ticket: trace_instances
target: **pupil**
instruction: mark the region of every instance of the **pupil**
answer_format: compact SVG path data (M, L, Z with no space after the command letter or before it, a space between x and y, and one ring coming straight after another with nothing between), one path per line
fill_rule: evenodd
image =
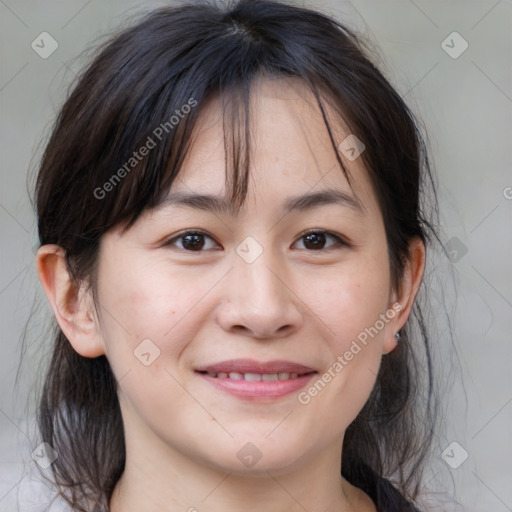
M325 235L322 233L312 233L308 235L306 235L306 248L308 244L308 242L312 242L313 246L310 248L315 249L321 248L321 247L325 242Z
M204 244L204 240L202 239L202 235L198 234L194 234L190 235L186 235L183 239L183 244L185 248L186 248L197 249L197 248L201 249Z

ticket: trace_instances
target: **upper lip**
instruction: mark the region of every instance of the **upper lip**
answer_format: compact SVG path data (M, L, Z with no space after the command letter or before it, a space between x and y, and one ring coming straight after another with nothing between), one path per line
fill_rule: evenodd
M231 372L246 373L271 374L276 373L289 373L306 374L316 371L310 367L289 361L279 360L264 362L248 359L235 359L202 366L196 368L196 372L202 372L217 373L222 372L229 373Z

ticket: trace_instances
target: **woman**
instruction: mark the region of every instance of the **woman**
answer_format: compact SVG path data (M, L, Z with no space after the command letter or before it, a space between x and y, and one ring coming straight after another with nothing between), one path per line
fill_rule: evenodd
M436 407L430 368L429 341L417 299L425 267L426 245L433 231L421 206L420 192L432 183L428 161L417 125L406 105L370 60L355 34L320 13L267 0L242 0L227 7L201 2L159 9L109 40L77 81L58 118L41 163L36 192L40 247L37 253L38 274L57 321L53 353L39 407L39 424L43 440L55 450L52 472L59 489L74 510L138 511L143 510L418 511L424 465L434 431ZM425 357L427 372L416 362Z

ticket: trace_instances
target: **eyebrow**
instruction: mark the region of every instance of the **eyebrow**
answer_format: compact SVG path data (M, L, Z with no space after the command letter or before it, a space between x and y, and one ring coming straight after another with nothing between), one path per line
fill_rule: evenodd
M364 207L358 199L351 195L340 190L332 189L321 190L321 191L288 197L283 204L283 209L285 213L295 212L303 212L319 206L335 204L347 207L360 215L364 215ZM205 194L192 194L180 192L172 192L156 205L157 210L169 206L181 206L234 216L237 212L233 204L224 197Z

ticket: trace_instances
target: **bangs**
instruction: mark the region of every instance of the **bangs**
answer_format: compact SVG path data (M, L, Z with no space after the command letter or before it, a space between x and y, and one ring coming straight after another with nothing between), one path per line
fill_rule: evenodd
M217 84L217 88L204 91L202 98L180 96L180 101L174 101L172 106L165 108L165 113L159 118L168 118L153 129L149 126L143 131L136 147L141 148L150 146L147 158L143 161L136 163L134 169L112 193L113 211L111 218L112 225L123 224L122 232L128 230L145 210L158 207L168 194L179 174L185 160L194 143L194 131L211 100L218 99L222 121L225 161L225 186L232 213L236 214L243 205L247 196L251 164L251 94L254 94L254 85L260 79L280 80L291 76L256 72L251 76L238 76L234 82L227 84ZM330 137L331 143L341 169L350 184L350 175L339 155L338 148L325 112L324 101L314 85L310 84L309 89L315 98ZM180 116L180 112L188 106L186 116ZM189 90L186 84L180 84L182 89ZM305 77L295 77L305 82ZM133 161L133 156L127 162Z
M243 81L204 91L202 97L197 93L188 98L184 94L167 105L163 105L164 114L156 116L163 120L160 124L147 126L141 133L128 161L134 163L134 168L126 176L113 191L109 200L112 204L112 212L109 216L111 225L123 224L122 231L129 229L136 221L143 211L158 207L168 194L179 174L188 153L194 145L195 131L207 107L214 98L219 100L222 123L225 159L225 181L227 194L234 213L242 206L247 195L250 167L250 79L244 77ZM133 155L140 152L144 146L148 147L147 157L142 160L134 162ZM178 123L174 123L179 114L188 104L188 113L180 119ZM191 90L185 82L179 85L184 90ZM130 127L124 129L129 133ZM138 130L142 129L139 123Z
M348 173L339 155L318 90L322 89L340 115L343 98L352 93L342 81L335 82L333 71L315 61L314 48L308 56L303 46L297 54L297 33L287 34L278 26L260 30L249 22L251 6L247 3L226 14L217 6L201 3L201 11L194 10L193 2L179 10L170 8L155 11L140 22L136 30L126 30L100 47L92 65L86 69L64 107L55 134L66 124L74 124L66 141L52 141L61 151L61 174L70 192L67 197L82 195L81 211L95 211L94 219L74 231L81 239L68 244L76 254L115 225L122 224L124 231L132 226L144 210L157 206L170 189L191 146L194 128L207 102L215 96L219 97L223 119L226 178L226 189L235 211L240 208L247 196L250 162L250 90L257 77L282 78L299 78L307 85L315 97L329 134L339 164L348 180ZM77 205L65 205L66 198L60 198L63 210L74 211ZM283 23L289 23L289 11L283 6ZM365 135L355 126L350 129L362 139ZM41 239L47 243L55 242L42 233ZM273 16L279 18L279 7L274 8ZM73 174L82 176L80 180L73 179ZM48 233L56 230L49 224ZM67 172L70 165L75 173ZM337 73L344 67L338 64ZM53 165L49 160L42 165Z

